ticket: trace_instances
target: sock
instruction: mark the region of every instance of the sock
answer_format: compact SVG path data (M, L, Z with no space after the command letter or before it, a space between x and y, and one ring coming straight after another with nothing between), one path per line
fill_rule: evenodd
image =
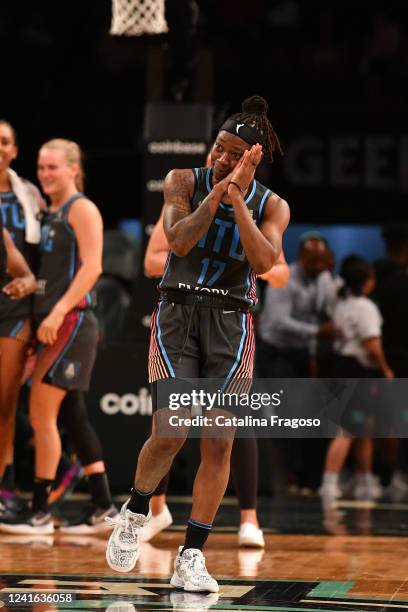
M93 504L98 508L107 509L111 506L112 502L107 474L105 473L97 473L89 475L88 479L88 483Z
M69 456L64 450L61 455L60 461L58 467L58 474L62 474L71 468L73 464L73 462Z
M323 484L333 485L337 485L339 480L339 474L335 472L324 472L323 475Z
M213 524L207 524L196 521L189 519L187 526L186 532L185 541L181 554L183 554L184 550L191 548L202 550L203 547L210 533Z
M142 514L147 516L149 512L149 505L150 499L154 492L154 490L147 492L142 492L135 488L132 488L131 493L131 497L127 507L130 511L138 514Z
M8 464L5 469L3 476L1 480L0 488L5 489L10 492L13 492L15 488L14 469L14 464Z
M53 481L44 479L35 478L34 485L34 489L32 503L32 510L34 513L41 512L48 512L48 497Z

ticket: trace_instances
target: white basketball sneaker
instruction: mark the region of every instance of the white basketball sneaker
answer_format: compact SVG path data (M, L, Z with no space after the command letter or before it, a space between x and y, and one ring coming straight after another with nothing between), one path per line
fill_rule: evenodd
M191 593L183 591L174 591L170 593L170 600L173 605L173 611L186 610L190 611L195 610L204 611L217 604L219 596L218 593L210 593L206 594L196 593Z
M143 542L148 542L159 533L168 527L172 524L173 520L172 516L167 505L165 505L162 511L157 515L153 515L150 520L143 528L140 535L140 540Z
M375 500L382 496L382 488L378 478L374 474L370 473L365 473L356 475L356 484L354 490L354 497L359 500Z
M262 529L257 528L254 524L247 522L241 524L239 529L238 536L238 546L243 547L264 548L265 544Z
M37 535L45 535L54 533L54 524L52 516L49 512L40 511L36 512L29 511L24 517L18 513L12 516L8 519L0 519L0 532L14 534Z
M220 590L217 581L210 576L206 568L205 559L201 550L191 548L186 550L181 554L183 547L179 547L179 553L176 558L174 564L174 572L170 582L173 587L180 588L190 592L207 592L216 593Z
M129 572L134 568L140 552L140 533L143 527L150 518L151 513L147 516L135 513L126 508L130 498L123 504L119 514L115 517L106 517L106 521L114 528L108 542L106 552L106 559L109 566L114 570L120 572Z
M75 520L62 522L59 526L59 533L82 535L89 535L104 532L109 530L110 526L105 519L108 517L115 520L119 515L117 508L112 504L108 509L98 508L91 504L85 510L82 516L79 517Z
M342 491L337 482L323 482L318 491L318 494L325 500L336 500L342 496Z
M335 472L324 471L322 477L322 482L318 492L322 499L324 507L327 507L333 504L338 498L342 496L342 490L339 485L339 474Z

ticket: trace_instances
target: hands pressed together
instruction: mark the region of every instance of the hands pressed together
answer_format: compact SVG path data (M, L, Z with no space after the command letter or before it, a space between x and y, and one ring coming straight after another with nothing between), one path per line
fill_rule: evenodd
M263 145L257 144L252 146L249 150L246 150L233 170L221 181L225 194L229 197L238 191L242 194L245 194L254 178L256 170L263 157L262 146Z
M263 157L262 148L261 144L255 144L250 149L245 151L240 161L234 169L229 179L228 186L228 195L231 196L238 190L244 194L248 189L254 177L257 168Z

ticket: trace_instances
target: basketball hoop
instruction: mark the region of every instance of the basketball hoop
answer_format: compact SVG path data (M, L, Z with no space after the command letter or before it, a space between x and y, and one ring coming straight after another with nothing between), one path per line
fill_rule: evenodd
M128 36L140 36L144 34L159 34L168 32L168 27L165 19L164 6L164 0L112 0L112 16L110 32L111 35Z

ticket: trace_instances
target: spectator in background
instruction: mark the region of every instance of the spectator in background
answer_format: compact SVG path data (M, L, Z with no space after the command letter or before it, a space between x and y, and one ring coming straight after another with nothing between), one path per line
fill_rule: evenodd
M384 321L383 330L383 344L386 357L397 378L408 378L408 223L404 220L395 220L383 226L383 234L386 250L386 257L376 262L377 286L374 294L374 298L380 309ZM388 439L383 441L384 448L380 458L382 463L389 463L382 466L385 481L389 481L391 495L403 496L408 493L408 479L406 474L408 470L405 440Z
M339 298L339 292L344 283L343 279L335 271L335 257L333 252L329 249L328 262L328 269L321 273L317 279L317 309L320 315L320 321L324 322L332 319L334 310ZM333 347L334 337L320 336L318 340L317 347L316 364L312 363L313 374L322 378L326 378L331 376L333 353ZM349 262L354 261L356 257L360 260L360 257L352 254L343 259L342 268L348 265Z
M382 318L379 310L372 300L367 297L372 291L375 285L375 274L373 266L364 259L353 256L342 269L344 285L340 292L341 298L334 309L333 322L341 332L341 336L337 338L334 344L335 358L331 375L335 378L345 378L361 379L378 377L393 378L394 375L388 364L383 351L381 337ZM330 444L327 453L322 485L319 491L326 502L330 502L340 496L339 475L353 441L353 437L345 436L342 431ZM360 438L358 442L358 461L355 492L357 498L372 499L378 497L381 491L374 479L372 472L373 454L373 441L368 438ZM364 403L365 396L359 393L358 398ZM367 405L358 406L363 411Z
M330 266L330 253L326 240L318 233L308 233L301 238L298 261L289 266L290 276L288 284L279 290L270 286L266 288L263 308L260 316L258 330L259 341L257 347L257 376L266 378L275 377L308 377L311 372L311 357L315 355L316 345L318 336L334 337L336 331L331 322L319 323L318 296L318 276ZM325 296L319 296L323 301Z
M343 280L335 271L336 262L334 252L328 247L327 262L327 269L317 276L317 310L331 319L333 314L334 308L338 299L338 292L343 284ZM353 254L351 257L355 257Z
M384 321L383 334L384 351L389 362L397 377L408 377L408 319L407 315L408 309L408 223L403 221L394 221L383 227L383 235L386 247L386 258L376 261L377 286L374 296L379 306Z
M316 306L319 313L319 322L323 323L331 320L333 315L334 308L338 299L338 293L343 284L343 280L335 271L335 256L331 249L328 249L328 265L327 269L317 276L317 289ZM312 357L311 362L311 376L325 378L329 375L333 353L333 344L334 336L318 336L316 351L316 358Z
M283 288L278 289L268 286L265 291L263 308L260 315L258 330L257 359L257 376L261 378L306 378L316 375L316 351L319 337L334 338L336 330L330 320L320 323L320 309L326 301L325 297L319 289L318 280L321 274L330 267L332 258L325 238L317 232L309 232L301 237L298 261L289 266L290 276L288 284ZM288 443L284 440L280 443L276 441L276 463L281 465L283 471L288 470L287 478L295 480L295 484L301 488L315 488L319 484L317 478L321 470L321 460L323 452L321 440L299 440ZM306 463L304 459L306 453L310 460ZM283 449L284 457L280 456Z

